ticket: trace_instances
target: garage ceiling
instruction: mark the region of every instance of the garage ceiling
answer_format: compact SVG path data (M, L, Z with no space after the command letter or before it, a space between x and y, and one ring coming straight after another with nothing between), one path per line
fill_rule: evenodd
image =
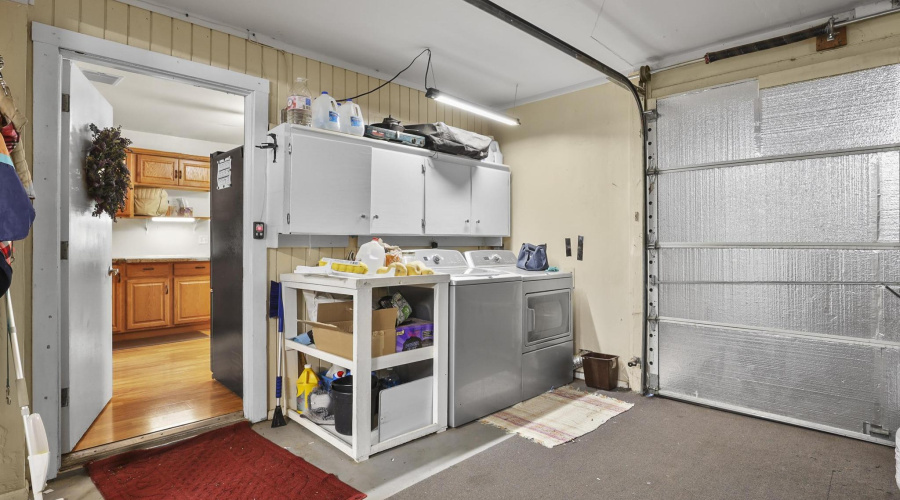
M201 19L276 40L311 58L387 78L406 65L424 46L433 48L438 88L476 102L502 108L513 104L551 96L604 81L599 74L460 0L399 0L365 1L262 0L250 3L244 0L161 0L125 2L162 11L181 18ZM708 50L783 33L834 14L845 13L873 0L678 0L494 0L500 5L622 72L630 73L645 63L658 68L700 57ZM422 89L425 65L423 57L400 82Z

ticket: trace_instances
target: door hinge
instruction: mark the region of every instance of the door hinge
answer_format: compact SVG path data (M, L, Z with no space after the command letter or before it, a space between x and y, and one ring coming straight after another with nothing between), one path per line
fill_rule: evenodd
M64 112L69 112L70 110L70 94L64 93L62 94L61 103L61 111Z
M69 252L69 242L67 241L61 241L60 246L60 259L63 260L68 260Z
M426 171L426 170L424 162L421 166L421 171L424 175Z
M287 150L288 154L291 155L292 153L292 143L288 143ZM274 160L273 161L274 163Z
M60 396L61 407L68 407L69 405L69 388L62 388L61 391L61 398Z

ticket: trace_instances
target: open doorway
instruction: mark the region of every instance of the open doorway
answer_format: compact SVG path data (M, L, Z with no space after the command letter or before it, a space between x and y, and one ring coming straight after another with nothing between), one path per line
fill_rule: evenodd
M127 159L132 185L125 208L118 213L107 244L102 237L96 243L110 246L101 254L110 255L111 292L110 296L111 326L102 326L112 343L102 342L99 348L111 350L111 396L93 420L89 420L99 407L70 409L67 441L74 453L242 411L241 388L229 388L214 377L211 370L210 232L215 217L210 204L210 154L239 147L244 141L244 97L81 61L69 63L71 72L83 75L97 93L96 98L110 104L113 125L122 127L122 136L133 141ZM79 437L83 425L89 425Z

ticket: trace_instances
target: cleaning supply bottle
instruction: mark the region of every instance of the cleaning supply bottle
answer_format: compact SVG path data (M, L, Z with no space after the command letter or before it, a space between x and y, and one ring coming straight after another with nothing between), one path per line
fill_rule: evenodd
M313 102L311 93L308 87L306 78L298 77L290 92L286 106L288 117L288 122L307 126L311 126L312 118L312 104Z
M309 400L312 393L319 385L319 380L312 369L310 364L305 364L304 369L300 375L297 382L297 388L298 392L297 397L297 411L301 414L308 411L309 407Z
M385 258L385 251L383 246L379 243L378 238L373 238L373 240L362 245L357 253L357 260L358 260L366 264L368 268L367 274L376 274L378 269L379 268L384 266Z
M365 131L365 125L360 107L350 99L347 99L339 108L341 131L352 135L363 136Z
M340 119L337 102L324 90L321 95L314 100L312 108L312 123L313 127L338 132L340 132Z

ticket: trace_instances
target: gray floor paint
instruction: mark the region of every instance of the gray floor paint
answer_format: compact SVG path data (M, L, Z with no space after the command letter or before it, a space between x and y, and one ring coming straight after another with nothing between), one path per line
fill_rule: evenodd
M376 499L465 499L597 498L612 499L900 499L900 493L893 481L894 467L892 448L660 398L642 398L629 392L609 395L635 403L635 407L572 443L549 449L478 422L446 431L382 453L359 465L291 421L287 427L272 430L267 422L253 426L261 434ZM52 483L55 492L45 498L101 499L89 478L81 471Z

